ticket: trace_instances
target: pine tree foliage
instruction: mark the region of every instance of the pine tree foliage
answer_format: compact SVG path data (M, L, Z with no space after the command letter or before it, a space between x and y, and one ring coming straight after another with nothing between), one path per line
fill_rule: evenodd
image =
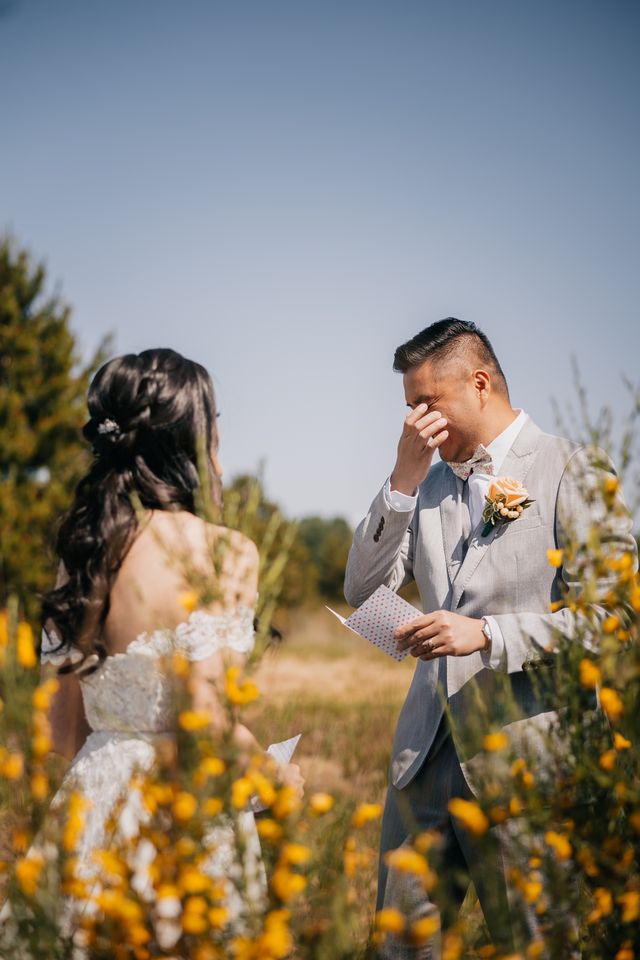
M28 251L19 248L11 237L0 238L0 608L6 604L9 595L15 594L29 615L37 611L39 592L49 585L55 572L52 549L56 522L67 506L78 478L87 469L89 452L79 430L86 418L86 394L90 377L105 355L106 341L87 365L82 367L70 320L71 308L56 295L47 293L45 267L35 263Z

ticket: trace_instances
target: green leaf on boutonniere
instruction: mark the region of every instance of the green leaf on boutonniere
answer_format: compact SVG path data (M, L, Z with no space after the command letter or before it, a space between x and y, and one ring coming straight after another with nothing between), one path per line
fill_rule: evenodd
M486 537L490 533L494 526L492 522L487 522L483 528L481 535L482 537Z

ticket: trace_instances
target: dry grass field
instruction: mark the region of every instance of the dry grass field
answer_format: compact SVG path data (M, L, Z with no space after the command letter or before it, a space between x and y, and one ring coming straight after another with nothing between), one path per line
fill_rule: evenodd
M414 665L412 658L398 663L346 629L325 608L293 611L282 624L284 635L283 643L267 651L255 674L262 697L245 717L262 743L267 744L301 732L302 736L296 755L310 791L325 790L356 801L382 802L392 737L398 712L410 683Z

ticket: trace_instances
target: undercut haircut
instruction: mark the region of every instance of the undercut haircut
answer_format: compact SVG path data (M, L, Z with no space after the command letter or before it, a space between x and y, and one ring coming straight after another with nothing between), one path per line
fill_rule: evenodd
M478 365L486 369L491 374L497 390L509 398L507 381L489 339L473 322L463 321L453 317L448 317L432 324L396 349L393 367L394 371L404 373L428 361L436 360L439 366L456 359L471 365Z

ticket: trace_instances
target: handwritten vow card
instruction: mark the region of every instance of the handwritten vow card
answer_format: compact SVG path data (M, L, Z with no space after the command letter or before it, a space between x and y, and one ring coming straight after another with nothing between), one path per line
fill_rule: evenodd
M383 584L352 614L345 619L329 607L326 608L348 628L373 644L398 661L404 660L409 651L398 652L394 635L395 629L420 616L420 611Z

